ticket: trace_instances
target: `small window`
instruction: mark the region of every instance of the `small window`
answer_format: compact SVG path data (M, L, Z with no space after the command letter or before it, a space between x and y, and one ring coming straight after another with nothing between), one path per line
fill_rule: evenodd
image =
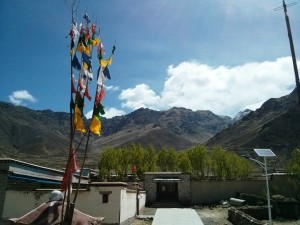
M102 203L108 203L109 201L109 194L103 194L102 197Z
M102 195L102 203L108 203L109 201L109 195L113 192L109 191L100 191L100 195Z

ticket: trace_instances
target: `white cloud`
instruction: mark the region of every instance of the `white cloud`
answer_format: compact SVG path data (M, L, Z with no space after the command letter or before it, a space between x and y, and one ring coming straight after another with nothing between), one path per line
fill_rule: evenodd
M29 102L33 103L37 101L37 99L30 94L27 90L20 90L18 91L14 91L9 97L10 102L14 104L15 105L24 105L28 104L25 102Z
M117 116L121 116L126 114L125 111L116 109L117 108L105 108L105 114L102 116L106 118L111 118Z
M85 114L86 119L87 118L88 119L92 118L93 112L93 110L91 110L89 111Z
M152 108L156 108L159 107L160 99L160 97L156 95L154 91L150 89L149 85L143 84L139 84L134 88L130 88L122 91L119 97L121 100L125 100L125 103L122 103L122 107L126 107L135 110L142 107Z
M115 116L121 116L126 114L125 111L116 109L117 108L105 108L105 114L103 115L102 116L106 118L111 118ZM88 119L92 118L93 112L93 110L91 110L85 114L85 117Z
M117 86L106 86L105 84L105 89L111 91L118 91L121 89Z
M160 110L164 110L173 107L183 107L195 110L210 110L216 114L234 116L240 111L244 109L249 108L253 110L259 107L264 102L270 98L283 96L291 92L295 85L295 81L291 57L283 57L275 61L255 62L233 67L219 66L212 67L195 61L183 62L176 66L170 65L167 70L167 75L162 92L157 95L147 84L140 84L133 88L130 88L122 91L119 97L123 102L121 107L126 107L134 110L141 107L145 107Z

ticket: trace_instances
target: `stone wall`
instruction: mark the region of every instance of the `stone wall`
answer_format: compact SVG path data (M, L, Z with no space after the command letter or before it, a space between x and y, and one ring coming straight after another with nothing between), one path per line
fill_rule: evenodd
M231 223L235 224L244 225L263 225L265 224L256 219L239 210L235 208L232 207L228 209L228 219Z
M276 217L288 219L299 219L300 217L300 202L290 198L285 198L284 196L278 195L273 195L270 200L272 208L272 217ZM251 205L264 206L267 204L267 199L260 196L258 196L250 194L241 193L239 198L246 200L247 204ZM261 217L262 213L247 211L242 210L244 211L244 212L249 214L258 219L264 219ZM267 212L265 212L264 215L267 215ZM266 218L266 216L263 217Z
M239 193L243 192L248 193L252 193L258 195L262 195L265 184L264 180L259 180L237 181L220 181L212 180L214 181L204 180L191 180L191 197L193 205L198 204L213 204L218 203L222 200L228 200L233 197L238 197Z
M191 202L191 181L190 174L181 174L180 176L180 180L178 184L178 193L179 201L184 204L190 204Z

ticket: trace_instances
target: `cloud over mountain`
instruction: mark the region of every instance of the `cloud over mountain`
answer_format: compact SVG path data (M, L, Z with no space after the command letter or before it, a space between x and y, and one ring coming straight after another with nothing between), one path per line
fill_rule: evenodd
M247 108L254 110L259 107L263 102L272 97L276 98L286 94L292 91L295 85L292 61L290 57L282 57L274 61L254 62L232 67L224 66L211 66L195 61L185 61L176 66L170 65L167 70L167 75L164 82L163 89L160 93L156 93L149 85L143 83L121 91L119 97L123 102L121 107L133 110L143 107L158 110L164 110L173 107L183 107L195 110L201 110L206 109L220 115L224 115L235 116L238 112Z

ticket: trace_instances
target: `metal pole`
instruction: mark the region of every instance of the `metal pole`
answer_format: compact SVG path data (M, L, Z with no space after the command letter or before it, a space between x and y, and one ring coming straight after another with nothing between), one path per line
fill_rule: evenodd
M283 5L285 16L285 17L287 28L289 40L291 53L292 57L293 64L295 77L296 83L297 92L298 96L298 102L300 106L300 87L299 76L298 71L296 58L293 41L290 25L289 18L287 14L287 5L286 5L284 0L283 1Z
M267 192L268 208L269 224L270 225L272 225L271 211L270 196L269 190L268 177L267 168L266 157L264 157L264 166L266 181Z

